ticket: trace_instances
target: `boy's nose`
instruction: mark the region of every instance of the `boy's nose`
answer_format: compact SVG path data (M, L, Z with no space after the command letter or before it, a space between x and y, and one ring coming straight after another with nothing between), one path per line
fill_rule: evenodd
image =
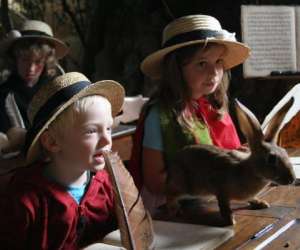
M101 147L105 146L111 143L111 134L107 132L104 132L99 140L98 145Z

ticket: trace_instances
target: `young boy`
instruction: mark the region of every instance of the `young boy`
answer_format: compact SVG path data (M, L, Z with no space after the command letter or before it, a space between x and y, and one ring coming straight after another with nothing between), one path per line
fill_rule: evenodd
M27 161L32 165L18 170L7 190L7 197L1 206L0 217L1 224L0 231L0 241L1 249L77 249L100 239L105 235L116 228L116 221L114 211L114 202L112 186L107 173L103 168L105 163L102 152L112 148L111 129L113 122L113 117L120 111L124 98L124 90L119 83L111 81L102 81L91 84L85 76L75 71L55 78L51 83L43 85L35 95L29 105L28 116L32 125L27 135L26 152Z

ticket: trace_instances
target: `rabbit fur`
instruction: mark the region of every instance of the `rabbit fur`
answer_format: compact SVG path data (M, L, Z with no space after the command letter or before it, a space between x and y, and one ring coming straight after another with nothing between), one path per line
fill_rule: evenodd
M285 185L293 183L295 179L295 175L287 153L284 149L276 145L276 139L280 125L285 115L293 103L292 99L284 106L283 106L270 122L268 129L264 135L257 119L252 112L235 99L235 106L239 123L241 130L246 138L249 146L250 152L242 152L235 150L227 150L211 145L193 145L187 146L178 152L172 164L168 167L167 172L166 192L168 213L171 214L178 212L179 206L178 200L181 196L188 195L196 196L207 195L215 195L217 199L221 215L226 224L231 225L235 223L230 205L230 200L247 200L251 199L250 204L255 208L264 208L269 207L268 203L257 199L255 195L269 183L274 182L278 184Z

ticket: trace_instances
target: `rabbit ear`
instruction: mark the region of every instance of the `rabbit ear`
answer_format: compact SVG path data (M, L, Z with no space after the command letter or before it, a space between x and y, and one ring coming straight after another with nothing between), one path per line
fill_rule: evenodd
M240 128L244 135L246 137L250 147L252 149L257 145L261 143L263 139L263 133L261 129L260 124L256 117L255 116L247 107L242 104L236 99L235 100L235 106L240 127Z
M291 106L292 106L294 102L294 98L292 97L274 116L269 123L269 124L265 133L265 140L269 142L274 142L276 141L280 126L286 114L289 110Z

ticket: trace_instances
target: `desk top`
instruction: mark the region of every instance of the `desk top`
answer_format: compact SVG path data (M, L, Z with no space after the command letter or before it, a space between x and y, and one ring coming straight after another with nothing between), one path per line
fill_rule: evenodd
M270 185L263 190L257 197L264 200L270 204L270 208L255 210L251 209L246 202L231 202L231 206L236 222L235 226L227 226L234 230L234 235L220 246L215 249L220 250L237 249L241 250L266 249L272 250L276 249L300 249L300 186L276 186ZM183 209L184 211L180 217L171 220L185 223L211 225L220 227L224 227L223 221L220 215L217 201L213 198L197 204L184 204ZM164 219L164 214L154 219Z
M245 250L262 249L266 250L283 249L300 249L300 186L297 184L286 186L270 185L261 191L257 197L266 201L270 204L270 208L256 210L252 210L246 202L230 202L232 207L236 223L233 227L234 231L234 236L217 248L217 250L223 250L234 249ZM184 221L190 223L204 224L222 226L222 220L219 213L219 209L215 198L211 198L204 203L203 207L196 208L197 216L194 215L180 219L176 221ZM290 156L300 156L300 149L289 149L288 151ZM192 211L191 214L196 213Z
M234 212L237 223L234 227L235 232L235 236L218 248L218 250L237 249L287 249L300 249L300 240L299 236L300 232L300 225L299 221L300 211L300 187L296 186L269 186L260 196L260 198L266 200L271 206L270 208L258 210L236 209Z
M121 124L117 126L118 127L113 128L112 133L112 137L113 139L118 137L130 135L134 133L136 129L136 126L134 125L129 125Z

